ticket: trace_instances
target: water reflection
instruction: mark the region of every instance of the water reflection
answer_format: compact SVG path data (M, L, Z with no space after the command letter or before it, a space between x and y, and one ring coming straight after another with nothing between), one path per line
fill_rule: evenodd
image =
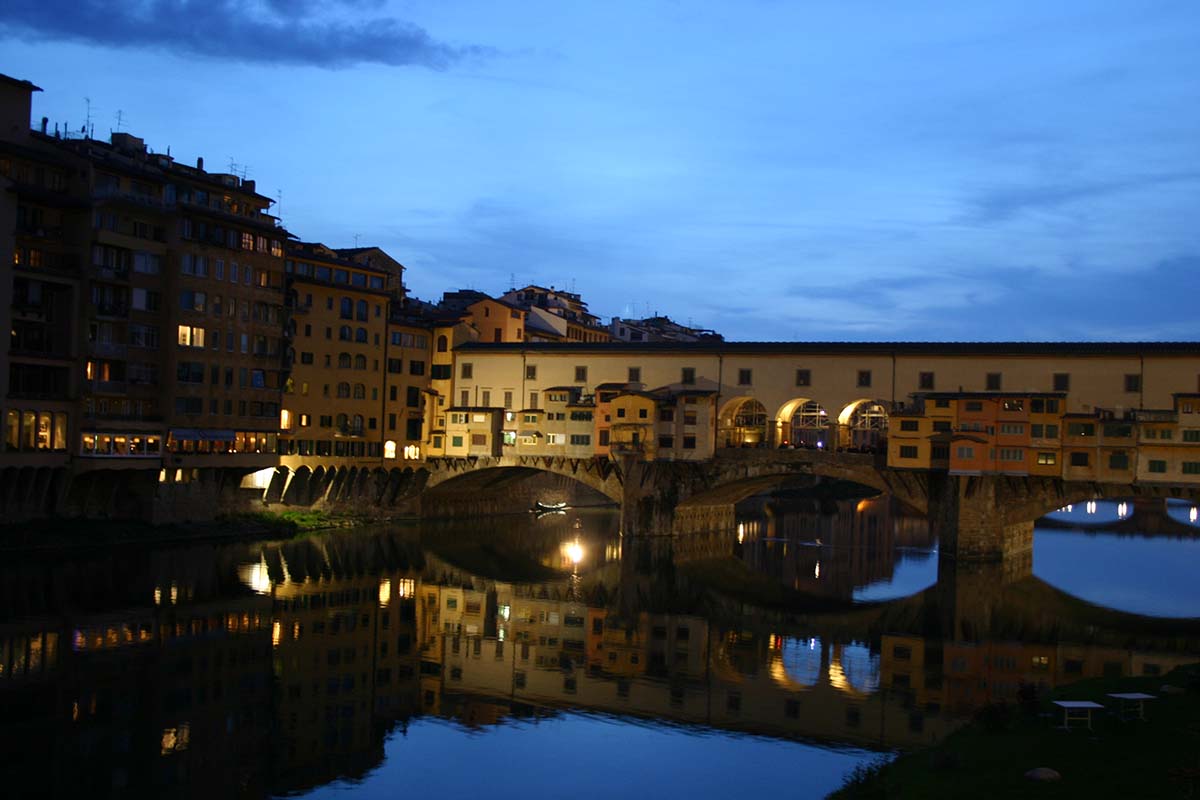
M1023 686L1049 687L1091 676L1160 674L1198 657L1200 632L1193 621L1148 621L1082 603L1033 577L992 570L938 569L927 525L884 498L780 497L742 505L721 537L621 541L610 514L490 521L484 526L426 526L420 531L353 532L284 543L130 551L99 558L13 562L0 569L0 607L11 611L0 626L0 742L10 796L55 796L82 790L96 795L251 796L307 792L336 781L403 780L379 766L389 760L434 758L447 739L422 725L439 718L511 738L530 735L513 720L556 719L588 748L577 713L602 714L608 726L679 725L714 736L749 734L834 748L908 748L942 737L982 703L1015 700ZM913 555L939 579L883 602L855 603L866 589L896 581ZM698 770L699 745L676 741L677 760L660 772L669 792L671 772ZM746 598L777 586L815 602L756 608ZM723 542L725 561L745 571L743 586L714 585L709 576ZM828 750L795 745L807 759L833 759ZM606 738L606 754L620 762L624 744Z

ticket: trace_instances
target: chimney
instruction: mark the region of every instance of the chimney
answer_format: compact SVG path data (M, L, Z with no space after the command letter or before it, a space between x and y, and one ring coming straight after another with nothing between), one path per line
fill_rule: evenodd
M204 161L202 156L197 158L196 166L197 170L203 171L204 167Z
M251 179L242 179L242 187L245 191L253 193L256 189L256 184L255 180Z
M47 133L48 121L48 117L43 116L41 119L41 124L40 129L42 134L44 135Z

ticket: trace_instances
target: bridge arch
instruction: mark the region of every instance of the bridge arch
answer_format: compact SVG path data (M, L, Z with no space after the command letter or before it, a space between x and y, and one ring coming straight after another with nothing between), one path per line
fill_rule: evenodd
M486 483L488 478L501 479L507 476L530 475L536 472L543 472L567 477L603 495L613 502L620 503L623 497L622 480L614 462L600 458L586 459L540 456L486 456L462 458L430 458L421 471L425 476L422 488L427 491L444 484L474 475Z
M841 411L838 416L840 438L839 447L846 448L873 451L886 446L889 419L887 401L870 398L862 398L848 403Z
M716 446L729 448L766 446L771 443L772 420L762 402L751 396L739 396L724 402L718 416L718 433Z
M774 421L776 432L775 442L802 447L828 449L833 443L831 439L834 430L827 410L816 400L810 397L798 397L785 402L775 414Z

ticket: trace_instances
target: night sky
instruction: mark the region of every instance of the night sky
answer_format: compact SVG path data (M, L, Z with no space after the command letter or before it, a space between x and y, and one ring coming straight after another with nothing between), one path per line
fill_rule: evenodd
M497 2L486 0L148 0L102 3L79 0L7 0L0 12L0 72L41 85L32 114L80 129L88 97L98 139L118 125L187 164L202 155L210 172L245 168L264 194L282 193L281 215L292 233L335 246L378 244L406 265L409 290L428 300L458 286L496 293L527 282L573 288L603 317L660 312L743 339L1197 339L1200 266L1200 2L782 2Z

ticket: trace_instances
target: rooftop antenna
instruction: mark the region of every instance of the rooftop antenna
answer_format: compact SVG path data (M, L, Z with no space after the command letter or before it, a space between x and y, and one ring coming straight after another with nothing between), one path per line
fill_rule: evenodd
M121 132L123 121L123 112L120 108L116 113L116 132Z
M87 136L88 131L91 127L91 102L90 97L86 96L84 98L86 106L86 117L82 132Z
M275 209L276 215L282 223L282 189L277 190L276 197L276 207Z
M354 243L356 250L359 246L359 242L360 236L361 235L356 233L354 236Z
M515 273L510 273L510 292L516 291L516 286Z

